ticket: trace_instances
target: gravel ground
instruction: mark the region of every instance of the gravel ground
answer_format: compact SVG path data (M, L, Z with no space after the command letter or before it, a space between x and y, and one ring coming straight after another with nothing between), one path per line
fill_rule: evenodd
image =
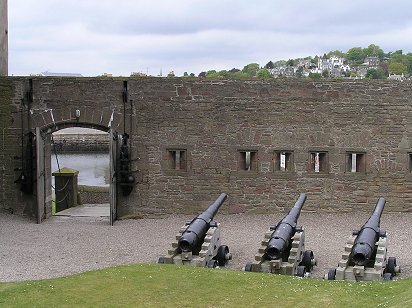
M165 255L181 225L192 217L180 215L162 219L146 219L117 221L112 228L106 219L87 218L53 217L38 225L26 218L2 213L0 217L0 282L51 278L63 276L101 268L124 264L156 262L159 256ZM335 267L340 259L345 244L353 229L359 228L368 218L368 213L334 214L301 213L298 223L306 229L306 249L312 249L318 261L318 266L314 268L313 277L321 278L331 267ZM228 266L229 269L240 270L248 261L252 261L262 239L269 226L279 221L284 214L262 215L218 215L215 219L222 224L221 234L222 244L228 245L233 257ZM412 277L412 227L412 213L382 214L381 227L388 232L388 254L395 257L402 270L400 278Z

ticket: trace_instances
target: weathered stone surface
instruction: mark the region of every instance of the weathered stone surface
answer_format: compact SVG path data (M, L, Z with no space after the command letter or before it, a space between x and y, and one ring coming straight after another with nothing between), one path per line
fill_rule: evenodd
M10 209L19 213L33 213L33 196L23 194L14 182L20 175L21 160L13 158L21 155L27 132L38 125L48 132L71 126L93 127L107 132L109 124L121 134L124 128L130 135L132 167L137 183L131 195L125 197L120 195L118 209L120 215L167 215L173 213L192 213L201 211L223 191L230 196L220 211L230 213L283 211L302 191L308 195L305 211L334 211L371 210L380 195L387 199L386 211L412 211L412 178L409 155L412 151L412 86L411 82L365 81L249 80L245 81L171 78L33 78L33 103L25 98L29 87L29 78L0 78L1 142L0 209ZM347 173L347 153L351 151L364 153L366 158L366 173ZM328 152L327 173L310 173L309 151ZM275 151L293 151L293 172L274 171ZM240 170L239 151L255 151L257 159L251 171ZM185 171L171 169L170 154L174 150L184 150ZM122 93L125 80L127 81L128 101L123 104ZM80 117L76 119L75 110L80 110Z
M96 186L78 185L78 204L106 204L110 202L109 197L109 187Z
M108 153L109 151L109 134L58 134L53 137L54 143L54 149L52 144L52 150L56 149L57 153L81 153L83 152Z

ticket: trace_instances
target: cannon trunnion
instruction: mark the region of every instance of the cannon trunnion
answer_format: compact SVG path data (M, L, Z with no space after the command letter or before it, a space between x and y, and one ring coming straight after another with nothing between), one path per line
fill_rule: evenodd
M213 220L217 212L227 197L226 193L222 193L215 202L210 205L207 210L197 216L191 221L187 222L180 230L171 246L166 256L162 256L158 259L158 263L182 265L190 265L198 267L210 267L225 266L228 261L232 258L227 245L221 245L220 238L220 224Z
M325 279L332 280L363 281L392 280L398 272L400 274L400 268L396 263L396 258L392 257L387 257L387 237L386 232L380 229L380 220L385 204L385 199L381 197L378 201L372 214L368 220L360 230L355 230L349 238L346 245L340 261L336 269L332 269L325 275Z
M266 233L257 254L255 256L255 261L246 264L244 270L254 272L264 272L304 277L308 275L316 263L312 250L305 250L305 234L303 228L296 225L302 208L306 199L306 195L302 193L296 203L285 217L276 225L271 227Z

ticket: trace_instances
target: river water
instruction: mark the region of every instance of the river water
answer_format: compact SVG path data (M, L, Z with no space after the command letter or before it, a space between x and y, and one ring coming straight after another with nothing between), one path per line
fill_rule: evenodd
M58 160L60 168L66 167L69 168L74 169L79 171L78 178L78 185L101 186L109 186L110 181L109 162L109 153L84 153L58 154L57 159L52 152L52 157L51 161L52 167L52 172L58 171L58 167L57 160Z

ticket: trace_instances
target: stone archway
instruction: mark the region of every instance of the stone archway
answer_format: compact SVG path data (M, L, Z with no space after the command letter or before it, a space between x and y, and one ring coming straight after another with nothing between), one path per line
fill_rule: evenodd
M117 217L117 185L116 172L118 157L118 144L119 140L117 132L106 126L98 125L94 123L74 122L61 122L46 126L42 128L36 127L35 131L36 149L36 211L37 224L51 216L52 200L52 192L51 147L51 139L52 133L56 132L62 129L78 127L95 129L109 133L110 143L109 159L110 163L110 198L110 223L113 224Z

